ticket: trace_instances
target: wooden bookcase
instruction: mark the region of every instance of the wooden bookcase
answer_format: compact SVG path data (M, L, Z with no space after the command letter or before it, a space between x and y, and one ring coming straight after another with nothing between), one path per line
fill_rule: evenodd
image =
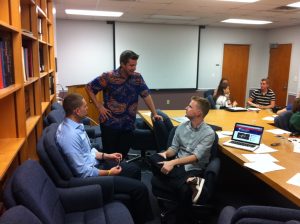
M0 87L0 183L2 184L13 169L27 159L38 159L36 152L37 139L41 136L43 128L43 117L49 112L51 104L55 101L56 85L56 80L54 56L54 43L53 16L52 12L53 4L52 0L0 0L0 56L6 55L6 59L0 58L3 61L1 66L10 71L2 70L6 75L4 78L7 85ZM11 59L7 56L11 54ZM11 79L8 83L7 79Z

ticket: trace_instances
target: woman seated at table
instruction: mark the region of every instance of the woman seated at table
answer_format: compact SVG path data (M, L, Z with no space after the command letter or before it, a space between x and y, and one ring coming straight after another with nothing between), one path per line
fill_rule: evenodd
M232 103L231 104L230 97L230 93L229 84L227 83L221 83L218 88L217 90L216 97L215 95L214 99L216 103L216 107L224 108L225 107L233 107L237 106L237 102L235 101Z
M299 133L300 133L300 98L298 98L300 97L296 98L293 104L292 109L293 114L290 119L289 122L291 130L296 132Z

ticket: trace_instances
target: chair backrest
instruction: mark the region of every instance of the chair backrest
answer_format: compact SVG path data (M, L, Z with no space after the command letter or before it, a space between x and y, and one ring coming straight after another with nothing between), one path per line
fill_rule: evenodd
M289 131L291 131L291 129L289 125L289 121L293 113L291 111L287 111L282 113L281 114L276 117L275 116L274 122L275 126L282 129Z
M56 141L56 132L59 124L55 123L44 129L43 134L39 140L37 146L37 152L39 156L41 164L42 164L49 175L56 185L62 187L68 187L69 183L67 182L74 176L70 168L67 163L64 159L59 149L59 147Z
M205 98L209 101L210 107L210 109L216 109L216 104L215 100L214 100L212 95L209 95Z
M56 102L54 102L51 106L51 110L60 110L64 111L63 107L60 103Z
M0 224L21 224L19 223L26 224L42 224L42 222L29 210L25 207L21 205L8 209L0 218Z
M53 123L60 123L64 120L65 116L65 112L63 110L57 109L59 110L53 110L48 113L47 117L47 121L49 125Z
M210 95L212 95L212 97L214 93L214 89L210 89L205 91L204 92L204 98L206 98Z
M158 151L162 151L167 149L167 147L169 135L174 126L173 125L170 118L169 118L167 114L163 113L161 110L157 110L158 115L162 116L163 120L152 120L153 126L154 135L155 137L158 149Z
M13 178L12 189L14 197L17 203L24 206L34 213L41 221L42 223L47 224L55 223L60 224L64 223L64 219L65 213L57 190L53 183L46 173L37 161L28 160L17 168Z

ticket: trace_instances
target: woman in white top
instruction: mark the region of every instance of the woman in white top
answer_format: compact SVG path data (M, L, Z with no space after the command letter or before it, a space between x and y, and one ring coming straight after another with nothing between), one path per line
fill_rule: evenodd
M234 107L238 104L237 103L235 100L232 104L229 97L230 95L229 83L221 83L218 88L217 91L215 98L216 104L216 106L223 107Z

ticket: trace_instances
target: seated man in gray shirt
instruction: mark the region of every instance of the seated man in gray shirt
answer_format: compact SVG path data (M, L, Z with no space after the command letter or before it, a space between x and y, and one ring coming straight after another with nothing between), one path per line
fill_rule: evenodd
M161 164L160 172L154 172L154 176L152 180L152 188L158 191L169 192L174 195L178 195L179 206L180 206L179 212L178 223L184 223L189 215L188 212L192 204L198 202L205 179L198 177L202 175L209 161L210 157L210 151L215 138L215 133L210 126L204 122L204 118L209 111L209 102L205 99L194 95L186 109L186 117L190 120L183 123L177 127L171 146L166 151L157 154L149 158L150 162L155 165L160 159L162 161L157 164Z
M136 224L142 224L151 219L152 219L152 214L147 187L140 181L141 177L141 169L132 163L120 162L122 159L122 154L118 153L109 154L100 152L93 148L91 146L88 136L84 129L83 124L79 122L87 115L87 104L84 98L80 95L75 93L71 93L64 98L63 105L66 115L65 119L59 126L56 135L56 139L62 153L75 176L85 178L96 176L113 176L113 185L112 187L115 193L120 194L128 194L130 197L132 208L130 205L129 209Z

